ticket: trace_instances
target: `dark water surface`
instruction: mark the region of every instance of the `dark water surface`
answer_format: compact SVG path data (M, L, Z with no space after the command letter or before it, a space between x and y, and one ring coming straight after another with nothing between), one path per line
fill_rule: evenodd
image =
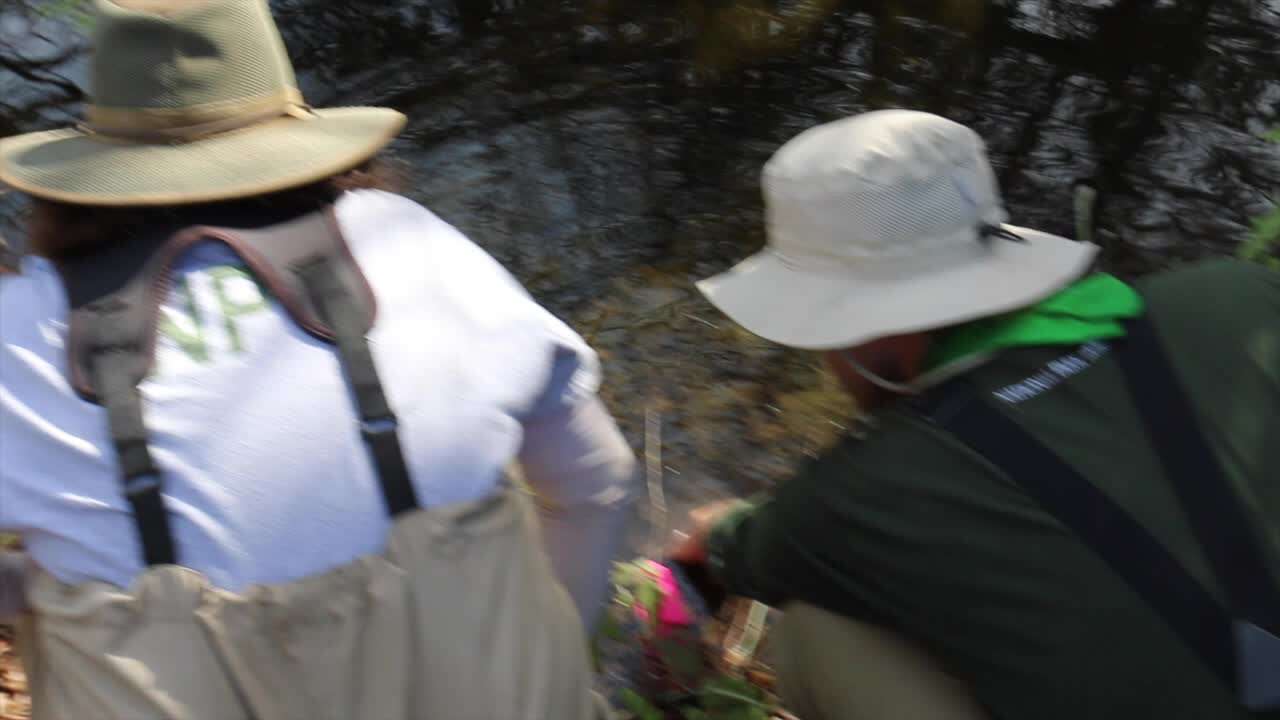
M690 280L714 272L762 243L758 169L781 143L806 127L868 109L903 106L935 112L971 125L987 138L1013 222L1071 235L1070 181L1089 177L1103 189L1100 221L1108 268L1127 274L1234 250L1280 186L1280 151L1259 137L1280 122L1280 3L1275 0L916 1L758 0L453 0L277 0L273 4L309 99L315 106L373 104L397 107L412 118L394 150L414 171L411 194L495 253L537 296L591 338L609 363L606 395L639 446L643 408L656 408L663 420L669 480L679 491L717 493L726 487L687 479L717 477L738 493L766 484L840 432L848 412L808 356L777 351L738 332L693 294ZM0 0L0 136L72 122L83 97L85 62L71 25L31 12L67 3ZM10 197L2 207L11 237L17 204Z

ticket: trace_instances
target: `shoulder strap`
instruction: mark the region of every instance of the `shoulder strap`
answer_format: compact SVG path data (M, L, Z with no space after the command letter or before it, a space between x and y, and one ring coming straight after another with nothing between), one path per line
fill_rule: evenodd
M163 504L161 475L149 450L138 384L149 368L151 348L147 324L154 325L155 318L147 315L160 267L151 259L159 246L158 238L140 238L136 242L110 245L95 252L60 261L58 267L68 298L70 309L68 345L68 364L72 385L84 399L101 404L107 412L109 430L118 463L123 492L131 507L142 545L146 565L175 564L176 556L169 520Z
M968 378L961 377L930 393L920 407L926 416L1022 486L1031 497L1071 531L1144 599L1223 682L1234 688L1235 662L1232 636L1222 608L1207 591L1153 535L1120 506L1016 422L990 404Z
M68 358L73 387L84 400L100 402L90 368L100 346L137 346L127 373L133 385L139 384L152 370L159 306L169 289L170 269L191 246L204 241L222 242L236 253L300 327L319 340L332 344L338 340L330 323L321 318L298 270L320 256L332 260L342 292L355 306L359 321L352 329L362 336L373 326L377 303L338 229L331 209L254 231L205 226L190 227L170 236L157 236L111 246L60 262L59 269L70 303Z
M969 380L960 378L929 394L918 406L923 413L1020 484L1039 503L1079 537L1144 599L1227 686L1251 709L1280 707L1280 696L1275 695L1280 674L1280 642L1275 635L1275 587L1244 513L1199 429L1193 411L1158 341L1148 318L1133 322L1128 340L1120 343L1116 354L1157 454L1228 597L1227 608L1215 599L1156 538L1121 507L1020 425L992 405Z
M1280 709L1280 588L1264 555L1262 540L1254 533L1254 523L1210 447L1188 396L1161 344L1155 324L1146 316L1131 322L1116 359L1126 378L1129 391L1152 439L1152 445L1180 501L1190 525L1226 598L1237 666L1235 677L1238 695L1245 706L1253 710Z
M376 315L376 300L367 281L350 252L331 207L324 212L263 231L241 231L234 233L197 228L192 231L208 239L210 231L221 233L217 237L233 247L286 307L297 323L319 339L335 344L359 419L360 434L369 448L389 515L395 517L419 506L398 437L398 421L386 398L367 339Z
M1262 544L1252 531L1255 523L1241 503L1206 440L1188 396L1162 348L1155 325L1145 317L1132 322L1116 356L1137 409L1151 435L1153 447L1181 503L1191 527L1234 612L1258 624L1280 630L1280 592L1262 552Z
M380 483L388 513L394 517L419 506L398 438L398 421L387 400L378 375L366 334L368 329L353 295L355 278L363 285L364 279L349 256L327 256L315 254L293 265L293 272L299 279L318 318L334 339L359 418L360 432L370 452Z
M152 368L159 306L168 289L170 269L186 250L200 241L220 241L238 254L299 326L318 339L335 345L358 412L362 435L369 446L389 513L393 516L418 506L398 440L397 423L381 386L366 337L373 324L376 306L371 290L342 237L331 209L282 224L258 230L234 230L204 226L188 228L175 235L126 243L62 262L59 268L70 303L68 362L72 385L85 400L105 406L126 495L132 506L148 565L176 563L177 557L162 497L163 479L149 452L138 386Z

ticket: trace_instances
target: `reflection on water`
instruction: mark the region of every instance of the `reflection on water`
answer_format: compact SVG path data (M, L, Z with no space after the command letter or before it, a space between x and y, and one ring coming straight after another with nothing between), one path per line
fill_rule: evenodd
M843 423L817 387L811 358L783 354L740 336L690 293L689 279L717 270L762 242L758 170L777 145L807 126L876 107L910 107L944 114L975 127L988 141L1014 222L1071 235L1070 182L1092 178L1104 191L1100 223L1108 267L1127 274L1209 254L1230 253L1280 184L1280 156L1258 136L1280 122L1280 4L1272 0L884 0L669 0L640 3L621 0L348 0L277 0L274 4L309 100L318 105L381 104L405 110L412 122L394 150L416 171L412 193L494 252L543 300L593 337L611 364L609 396L629 422L647 401L669 403L672 467L744 478L740 488L775 476L830 435L795 430ZM76 112L85 68L79 44L63 22L39 21L17 0L8 0L0 15L0 134L65 124Z

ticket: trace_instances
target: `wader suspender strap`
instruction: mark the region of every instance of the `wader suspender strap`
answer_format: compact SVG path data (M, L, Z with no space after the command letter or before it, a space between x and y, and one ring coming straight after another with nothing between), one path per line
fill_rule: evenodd
M360 418L359 429L369 448L389 514L393 517L418 506L398 439L396 419L386 400L366 338L376 311L373 295L341 235L331 209L259 231L195 226L169 237L118 244L60 263L59 268L71 307L68 341L68 363L73 387L84 400L104 406L125 492L133 510L147 566L179 563L163 496L163 477L150 454L138 387L153 367L158 308L168 290L170 269L190 246L206 241L222 242L236 253L300 327L319 340L335 345Z
M156 320L147 314L160 268L150 260L162 244L154 238L134 243L108 245L95 252L61 261L58 266L70 305L68 357L73 386L84 399L100 404L106 411L109 432L118 463L122 489L134 516L146 565L175 564L176 554L169 518L162 499L163 479L149 449L138 383L148 370L152 349L146 328Z
M1235 580L1224 582L1232 608L1227 611L1158 540L1127 512L1010 417L996 408L969 379L959 378L926 395L919 407L923 414L1019 483L1037 502L1073 532L1133 588L1236 695L1247 708L1258 709L1280 706L1280 697L1274 696L1276 680L1280 680L1280 654L1270 659L1262 656L1280 649L1280 642L1262 627L1275 628L1274 586L1237 605ZM1257 581L1271 578L1245 517L1201 433L1188 400L1176 380L1149 321L1144 317L1131 324L1129 339L1116 343L1116 352L1152 442L1218 577L1252 575ZM1250 616L1249 608L1263 608L1264 615ZM1252 622L1234 620L1234 613L1241 613ZM1259 586L1253 582L1242 590L1253 593Z
M115 347L98 346L93 349L92 378L107 413L110 436L117 455L123 491L132 508L147 565L175 564L176 556L170 525L161 494L162 486L161 476L148 447L139 390L129 379L128 367L137 362L138 345L131 343ZM104 335L108 337L119 332L107 325ZM104 315L103 322L110 323L112 318Z
M341 364L351 390L360 421L359 425L362 436L369 449L379 479L387 510L392 517L416 508L418 504L398 437L398 422L389 405L377 373L358 307L344 284L339 281L332 257L316 256L295 268L321 320L332 328Z

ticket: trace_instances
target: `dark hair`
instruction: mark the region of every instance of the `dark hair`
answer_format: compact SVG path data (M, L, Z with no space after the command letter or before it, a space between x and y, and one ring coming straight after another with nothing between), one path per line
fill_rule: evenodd
M169 206L123 207L75 204L33 197L28 225L29 249L31 253L54 259L75 254L112 242L123 242L145 230L179 224L182 217L219 217L243 212L268 211L273 215L297 216L317 211L335 202L344 192L361 189L398 191L402 184L400 170L385 159L374 159L348 171L302 186L252 197L211 203Z
M0 235L0 275L11 274L16 273L19 265L19 258L2 235Z

